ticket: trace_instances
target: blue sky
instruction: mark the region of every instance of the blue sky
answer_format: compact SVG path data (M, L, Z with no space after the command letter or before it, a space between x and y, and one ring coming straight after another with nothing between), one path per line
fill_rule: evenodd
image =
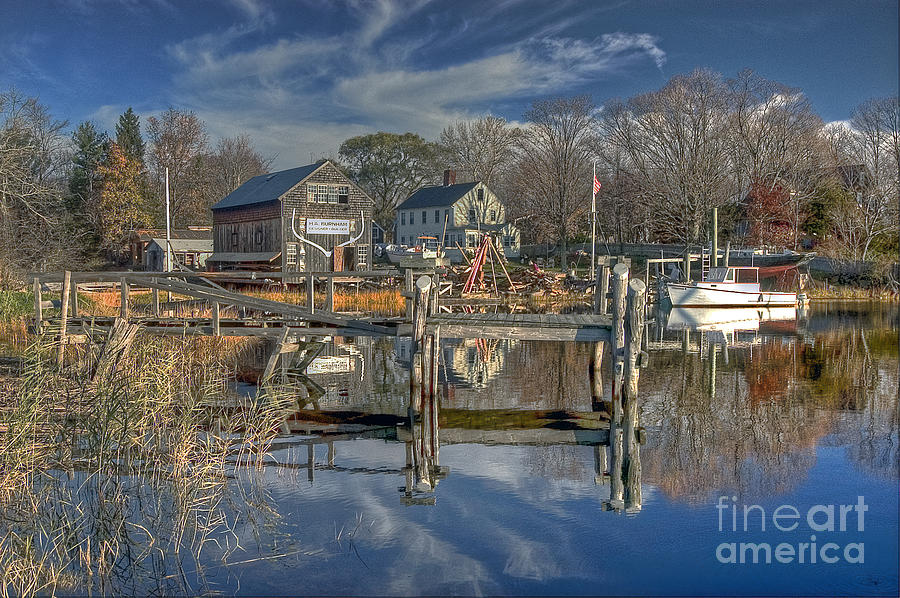
M74 124L89 119L111 131L119 114L131 105L143 118L172 106L195 111L207 123L211 139L246 132L265 155L278 155L273 167L286 169L336 151L345 138L374 131L415 132L432 139L453 120L490 113L519 121L531 101L557 95L591 94L596 103L658 89L673 75L708 66L729 78L748 66L766 77L803 90L825 121L846 120L855 106L868 98L898 94L898 0L814 1L710 1L430 0L282 0L0 0L0 86L39 96L55 115Z

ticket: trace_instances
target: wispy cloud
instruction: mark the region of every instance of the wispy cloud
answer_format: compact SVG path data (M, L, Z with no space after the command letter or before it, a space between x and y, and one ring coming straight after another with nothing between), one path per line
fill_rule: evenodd
M280 154L276 166L290 166L308 159L310 154L335 153L339 144L348 136L376 130L413 131L433 139L445 125L460 117L488 111L494 103L515 98L565 93L568 89L644 63L661 67L667 58L656 37L646 33L609 33L592 40L563 35L570 26L571 13L559 12L555 21L532 11L519 15L523 0L509 0L485 6L493 21L486 26L484 13L471 18L478 24L469 35L479 50L458 56L471 45L459 42L469 24L449 11L435 11L427 0L411 2L384 0L353 2L342 30L286 35L264 43L255 40L265 39L275 18L257 0L232 0L246 16L245 22L176 43L166 48L180 69L174 78L176 90L174 104L196 110L210 125L211 130L228 134L248 132L265 152ZM497 18L517 37L502 36L495 28ZM308 4L307 9L332 10L332 6Z

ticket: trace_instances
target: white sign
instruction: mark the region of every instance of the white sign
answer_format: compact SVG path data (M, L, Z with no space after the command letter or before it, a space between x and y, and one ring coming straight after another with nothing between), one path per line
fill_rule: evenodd
M350 235L350 221L342 219L319 219L309 218L306 222L306 234L339 235Z
M324 356L315 358L308 366L306 372L308 374L346 373L353 370L350 356Z

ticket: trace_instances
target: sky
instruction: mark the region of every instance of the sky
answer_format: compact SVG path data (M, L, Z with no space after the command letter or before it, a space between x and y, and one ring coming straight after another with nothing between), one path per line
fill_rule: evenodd
M112 134L118 116L130 105L143 119L171 107L193 111L206 122L210 140L247 133L263 156L274 157L273 169L291 168L336 153L345 138L379 131L414 132L433 140L453 121L491 114L519 122L534 100L589 93L596 104L659 89L672 77L704 66L731 78L745 68L804 92L825 122L847 120L855 107L869 98L898 94L898 0L718 0L592 0L0 0L0 91L11 87L46 104L55 118L68 120L72 127L88 119Z

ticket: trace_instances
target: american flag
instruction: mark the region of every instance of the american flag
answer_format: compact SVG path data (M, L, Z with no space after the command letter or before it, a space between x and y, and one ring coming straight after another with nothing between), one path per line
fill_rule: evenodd
M594 194L598 193L601 188L601 184L597 178L595 174L593 180L593 190Z

